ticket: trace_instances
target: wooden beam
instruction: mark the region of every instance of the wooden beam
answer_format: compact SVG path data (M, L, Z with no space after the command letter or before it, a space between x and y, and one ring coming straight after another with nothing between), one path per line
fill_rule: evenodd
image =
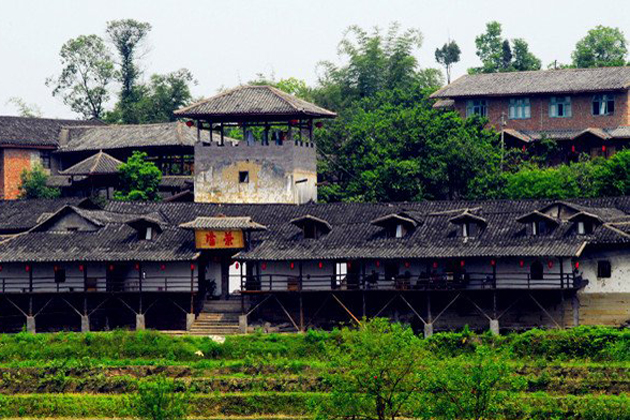
M412 311L420 320L425 326L427 323L413 307L404 297L405 296L400 295L400 297L403 301Z
M301 331L300 330L298 326L294 320L281 302L277 297L275 294L271 296L273 296L280 307L287 317L291 322L297 331Z
M332 296L337 302L350 316L359 326L362 326L362 324L346 306L333 294L331 294Z

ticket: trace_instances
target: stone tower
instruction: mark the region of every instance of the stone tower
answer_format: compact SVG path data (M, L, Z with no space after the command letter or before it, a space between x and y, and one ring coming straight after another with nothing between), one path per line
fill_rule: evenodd
M336 114L269 86L241 86L175 112L176 116L190 119L189 124L197 127L198 139L195 149L194 188L196 202L236 203L286 203L298 204L317 200L316 148L313 139L314 120L324 118L334 118ZM225 135L235 131L242 133L242 140L236 140Z

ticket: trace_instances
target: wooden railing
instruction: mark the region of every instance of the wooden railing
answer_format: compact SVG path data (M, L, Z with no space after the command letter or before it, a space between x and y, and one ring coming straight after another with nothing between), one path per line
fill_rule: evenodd
M457 290L504 289L560 289L579 288L582 281L581 275L575 273L553 274L545 274L540 278L534 278L528 273L503 273L495 275L491 273L446 273L414 276L402 275L388 278L382 275L367 275L363 276L350 274L336 275L296 275L276 274L246 275L240 276L241 282L241 291L246 292L273 291L315 291L338 290Z
M86 278L82 276L67 276L63 282L56 282L55 277L47 276L20 277L14 276L6 276L0 277L0 292L5 293L42 293L105 292L196 292L198 288L196 277L189 275L170 275L166 276L149 276L141 279L137 278L117 279L102 277L92 277Z

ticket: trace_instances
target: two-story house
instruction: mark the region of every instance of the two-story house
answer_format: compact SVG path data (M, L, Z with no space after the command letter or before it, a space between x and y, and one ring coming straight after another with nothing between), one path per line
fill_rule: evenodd
M470 75L463 76L431 95L437 100L433 107L454 109L464 117L476 114L486 117L491 125L504 134L505 145L525 149L544 138L556 140L560 148L559 161L574 161L582 152L593 156L609 156L630 143L630 109L628 105L630 84L630 67L610 67L606 68L572 69Z

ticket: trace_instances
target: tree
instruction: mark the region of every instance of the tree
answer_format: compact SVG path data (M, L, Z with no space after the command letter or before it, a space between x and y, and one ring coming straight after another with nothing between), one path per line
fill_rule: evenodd
M585 37L578 41L572 54L573 65L579 68L617 66L622 66L626 65L628 53L627 41L623 32L618 28L607 27L600 25L595 28L590 30Z
M45 84L53 89L52 96L61 96L65 104L69 106L75 112L86 118L100 118L104 110L104 106L109 99L108 85L115 79L114 65L110 54L103 40L96 35L82 35L74 39L70 39L62 47L60 53L61 63L63 67L61 74L57 77L48 78Z
M482 62L482 67L469 69L469 73L489 73L518 71L537 70L541 69L541 61L529 51L529 47L526 41L520 38L510 40L502 38L502 28L499 22L493 21L486 24L486 32L476 37L475 40L477 51L476 53Z
M152 75L148 84L135 86L134 103L128 103L125 110L122 102L118 102L113 111L107 113L105 120L112 123L125 123L124 110L133 115L133 120L140 124L176 121L173 111L189 104L192 100L190 84L195 82L189 70L183 69L162 75L158 74Z
M453 64L460 61L460 57L461 51L459 47L455 41L449 41L440 48L436 49L435 54L436 61L444 67L447 79L447 84L450 84L451 80L451 69Z
M595 194L599 196L619 196L630 195L630 150L624 150L617 153L607 160L595 161L591 164L594 166L593 172L593 176L595 188Z
M120 165L118 170L120 181L120 189L115 194L114 198L118 200L141 201L139 200L155 201L159 200L158 187L162 177L161 172L154 163L146 160L147 156L145 152L134 151L131 157L128 158L127 162Z
M5 103L12 104L18 108L19 112L18 111L19 116L23 117L36 118L42 118L42 112L38 105L34 104L29 104L25 102L22 98L16 97L12 97Z
M461 360L450 360L431 364L427 390L433 394L432 405L432 418L453 420L464 419L478 420L496 418L501 408L503 402L509 398L511 393L523 389L524 381L516 379L513 370L505 361L494 355L487 347L479 346L473 356L469 357L466 363Z
M318 419L335 419L392 420L414 412L420 398L419 361L425 356L421 350L420 341L410 328L397 324L392 324L386 319L376 319L369 321L364 320L358 331L345 328L340 333L340 340L327 345L327 355L330 361L330 369L325 379L331 387L330 398L319 406L317 415Z
M122 86L120 94L120 106L122 122L129 124L138 122L133 110L133 104L137 102L135 86L140 73L136 62L138 49L142 44L151 28L149 23L141 22L131 19L108 21L106 31L109 38L115 47L120 57L120 70L119 75Z
M409 29L400 34L400 25L393 23L385 35L377 27L370 33L357 26L349 27L338 47L339 55L347 59L347 63L339 66L328 61L320 62L320 68L324 69L319 79L319 87L312 92L316 102L325 107L337 110L347 107L354 101L362 98L371 97L386 89L408 88L420 82L425 83L425 87L439 87L443 81L439 72L434 69L420 69L418 61L413 52L422 45L422 33L417 29Z
M41 198L48 199L60 197L60 191L56 188L48 187L46 184L48 177L48 175L41 166L37 165L30 170L31 171L25 170L21 173L21 184L19 188L19 198L30 199Z

